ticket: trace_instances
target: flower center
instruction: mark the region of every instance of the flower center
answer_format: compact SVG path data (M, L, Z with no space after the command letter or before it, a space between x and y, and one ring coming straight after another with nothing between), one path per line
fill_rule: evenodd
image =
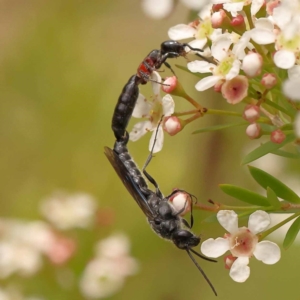
M232 56L227 56L226 58L222 60L215 70L214 75L218 75L225 76L228 74L232 67L234 61L234 57Z
M198 29L197 33L195 37L198 39L202 39L206 38L212 34L214 29L212 27L211 20L209 19L205 19L207 20L202 21L198 27Z
M244 227L240 228L239 228L237 232L231 235L229 241L230 246L230 250L233 256L238 257L251 257L258 241L258 237L251 232L248 228Z

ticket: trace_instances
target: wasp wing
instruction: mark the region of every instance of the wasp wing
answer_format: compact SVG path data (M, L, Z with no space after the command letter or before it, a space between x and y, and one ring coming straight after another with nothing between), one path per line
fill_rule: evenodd
M104 147L106 157L107 157L113 167L120 178L124 185L140 207L144 213L148 218L153 219L153 214L151 209L144 194L142 192L140 188L134 181L132 177L127 169L124 164L119 157L118 154L111 149L107 147Z

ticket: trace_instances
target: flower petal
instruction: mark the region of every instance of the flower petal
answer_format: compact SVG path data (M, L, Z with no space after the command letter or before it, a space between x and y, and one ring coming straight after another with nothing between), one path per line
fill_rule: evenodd
M212 45L211 50L213 57L219 61L220 61L228 56L228 50L230 46L232 43L232 41L229 33L224 33L224 34L215 39L214 43Z
M175 108L175 104L173 99L171 95L170 94L166 94L161 100L163 109L163 115L166 116L171 116L174 112Z
M226 75L225 78L226 80L230 80L236 77L239 73L241 65L241 61L237 59L232 63L232 66L230 70Z
M151 137L149 144L149 151L152 151L152 147L153 149L153 153L157 153L157 152L161 151L162 147L163 147L164 137L162 126L160 126L154 130ZM153 147L154 141L155 143L154 148ZM156 141L155 142L155 137L156 137Z
M216 258L222 255L227 251L229 250L229 242L227 239L221 238L214 239L210 238L202 243L201 246L201 252L205 255L209 257Z
M199 91L203 91L208 89L214 86L222 77L218 76L209 76L200 80L195 86L195 88Z
M250 269L248 265L249 263L249 258L247 257L238 257L234 262L231 267L229 274L230 276L234 281L239 282L241 283L246 281L250 275Z
M264 263L269 265L277 263L280 259L281 258L281 254L279 246L275 243L268 241L263 241L259 243L258 243L253 253L256 258Z
M234 211L230 210L220 210L217 214L217 218L220 224L230 233L235 233L238 229L238 217L236 213Z
M248 223L248 227L250 231L254 234L255 234L259 233L263 231L269 226L271 221L269 216L265 211L259 210L250 215Z
M193 37L196 33L196 29L188 25L184 24L178 24L178 25L171 27L168 31L168 35L170 39L175 40L179 40Z
M264 3L264 0L254 0L252 1L251 10L251 14L252 16L256 15L256 14L261 8Z
M146 121L140 122L134 125L134 126L131 131L129 135L131 141L136 141L146 134L147 132L152 130L153 128L152 123L148 120Z
M300 101L300 94L299 83L299 79L294 79L290 80L286 80L283 84L282 88L284 95L293 100Z
M165 1L157 0L143 0L141 4L143 9L144 13L150 17L155 19L159 19L167 17L171 12L173 7L173 1L171 0L163 0Z
M274 43L275 39L275 34L271 31L263 29L257 28L255 28L251 30L251 37L253 40L255 42L260 45L266 45L272 43Z
M214 64L206 62L207 61L201 61L197 60L188 63L187 66L190 71L194 73L196 72L203 73L211 73L216 67Z
M136 118L140 118L147 117L149 114L152 107L151 103L147 101L147 99L141 94L139 94L136 104L133 111L132 116Z
M284 69L288 69L294 66L296 59L294 53L290 51L284 50L280 50L276 52L273 58L274 61L277 67Z
M199 49L204 49L202 48L206 45L207 39L208 38L204 38L202 39L198 39L192 40L192 41L188 43L191 47ZM186 50L187 52L192 51L188 49L188 47L185 48L187 48ZM201 55L204 53L200 52Z
M160 95L161 84L160 84L162 80L160 75L157 73L159 72L153 71L151 75L151 79L153 80L155 80L151 82L153 93L156 97L157 95L161 96ZM156 81L157 82L154 82L154 81Z

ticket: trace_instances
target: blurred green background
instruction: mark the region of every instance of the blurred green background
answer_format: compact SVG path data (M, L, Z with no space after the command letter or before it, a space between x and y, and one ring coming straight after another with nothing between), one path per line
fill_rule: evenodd
M188 10L179 4L172 16L165 20L156 21L147 18L142 12L138 0L61 1L53 0L33 1L3 0L0 5L0 37L1 89L0 116L1 216L28 219L40 218L38 205L41 199L59 189L71 192L83 191L91 194L98 199L100 207L111 208L115 214L115 222L108 228L84 236L78 235L79 243L84 244L70 264L78 277L84 265L93 252L93 242L115 231L123 231L129 235L132 243L132 255L140 261L140 272L135 276L128 278L123 289L109 299L179 300L184 299L216 299L208 285L184 252L177 250L173 245L158 238L150 229L143 214L125 189L103 153L103 146L113 147L114 137L110 127L113 110L123 86L149 51L159 47L160 43L168 38L167 33L168 28L179 23L186 23ZM223 132L198 135L190 135L195 130L204 125L222 122L221 118L208 117L196 121L175 137L166 137L163 151L155 156L148 169L149 173L156 179L165 195L175 187L180 187L196 195L199 201L204 202L210 199L234 203L218 189L218 183L231 183L251 189L256 187L247 172L246 167L239 167L240 160L248 144L243 129L230 129ZM201 261L201 265L217 290L219 299L300 299L297 290L300 263L298 258L299 246L295 245L287 252L283 251L280 262L270 267L252 259L250 263L251 275L247 283L239 284L231 280L221 258L217 264ZM77 287L64 288L56 282L57 273L49 265L36 277L28 279L9 278L21 284L23 291L44 295L44 299L82 299ZM177 69L177 75L189 93L204 106L215 108L226 107L225 101L214 97L212 92L197 94L193 87L198 78ZM217 224L206 224L201 222L208 214L196 211L194 232L201 234L203 239L220 236L225 232ZM129 148L137 163L142 166L148 154L149 135L138 142L129 144ZM178 109L192 109L180 99L176 102ZM187 62L181 57L175 62L184 66ZM142 87L141 92L147 95L150 87Z

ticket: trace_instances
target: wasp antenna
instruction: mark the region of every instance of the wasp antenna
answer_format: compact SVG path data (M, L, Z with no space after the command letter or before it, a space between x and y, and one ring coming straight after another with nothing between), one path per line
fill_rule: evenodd
M194 251L190 248L186 248L186 251L193 262L195 264L197 268L201 273L209 285L216 296L217 296L217 293L214 287L209 279L206 275L203 270L197 262L192 255L189 250L191 250L194 254Z
M191 248L189 248L189 250L199 257L205 260L212 262L218 262L216 260L209 258L203 255L202 255Z

